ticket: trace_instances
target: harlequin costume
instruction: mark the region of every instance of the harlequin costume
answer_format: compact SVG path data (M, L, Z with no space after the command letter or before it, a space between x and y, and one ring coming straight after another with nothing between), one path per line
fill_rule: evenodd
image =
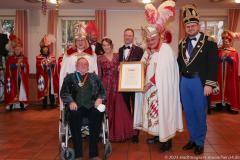
M20 110L22 111L26 111L25 106L26 106L28 102L29 90L28 84L29 68L28 59L27 57L23 55L22 50L23 45L21 40L17 37L14 35L10 35L9 40L10 38L10 45L13 50L13 55L9 56L7 59L6 65L5 84L5 88L4 92L5 98L5 103L8 107L9 104L9 108L10 112L13 108L13 105L18 102L20 102Z
M46 108L48 104L48 98L49 96L51 108L55 105L55 98L57 97L58 93L58 75L57 64L55 56L49 51L49 45L55 41L54 37L51 36L53 35L45 35L41 41L40 43L41 53L37 56L36 57L36 74L37 86L38 90L37 94L38 99L43 101L43 108ZM45 50L46 48L47 52L45 53L44 49Z

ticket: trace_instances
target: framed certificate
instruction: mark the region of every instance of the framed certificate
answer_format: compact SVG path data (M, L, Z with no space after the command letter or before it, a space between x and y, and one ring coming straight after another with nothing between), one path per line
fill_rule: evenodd
M120 65L119 80L118 91L121 92L128 92L143 91L144 89L144 64L141 62L137 61L134 61L130 62L121 62Z

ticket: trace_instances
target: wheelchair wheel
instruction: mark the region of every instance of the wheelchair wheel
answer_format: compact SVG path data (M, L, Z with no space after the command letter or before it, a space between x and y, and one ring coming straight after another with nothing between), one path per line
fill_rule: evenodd
M112 147L110 142L108 141L110 140L107 140L105 145L104 146L104 160L107 160L111 154L112 152Z
M74 150L70 148L65 149L67 150L63 150L62 148L61 153L61 160L75 160Z

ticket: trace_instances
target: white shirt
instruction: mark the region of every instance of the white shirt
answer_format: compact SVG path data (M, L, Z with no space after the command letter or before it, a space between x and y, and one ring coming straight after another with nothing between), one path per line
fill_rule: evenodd
M93 43L91 46L91 47L94 52L95 52L96 47Z
M191 41L193 48L194 49L201 35L199 32L196 36L192 37L188 37L190 38L194 38L195 37L196 39L196 41L193 40ZM188 58L189 60L190 56L187 50L186 49L186 53L185 53L187 58Z
M191 42L193 46L193 49L195 47L201 35L199 32L195 37L196 38L196 41L192 40ZM194 37L190 37L193 38L194 38Z
M127 59L130 53L130 51L131 49L124 49L123 51L123 55L125 57L123 57L125 61ZM125 45L125 47L126 47L130 46L128 47L132 48L132 45L134 44L129 44L129 45Z

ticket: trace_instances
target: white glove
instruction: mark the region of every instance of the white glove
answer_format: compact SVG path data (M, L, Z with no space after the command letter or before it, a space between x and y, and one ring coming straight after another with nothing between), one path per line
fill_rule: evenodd
M101 104L97 106L97 108L100 112L104 112L106 108L107 107L103 104Z

